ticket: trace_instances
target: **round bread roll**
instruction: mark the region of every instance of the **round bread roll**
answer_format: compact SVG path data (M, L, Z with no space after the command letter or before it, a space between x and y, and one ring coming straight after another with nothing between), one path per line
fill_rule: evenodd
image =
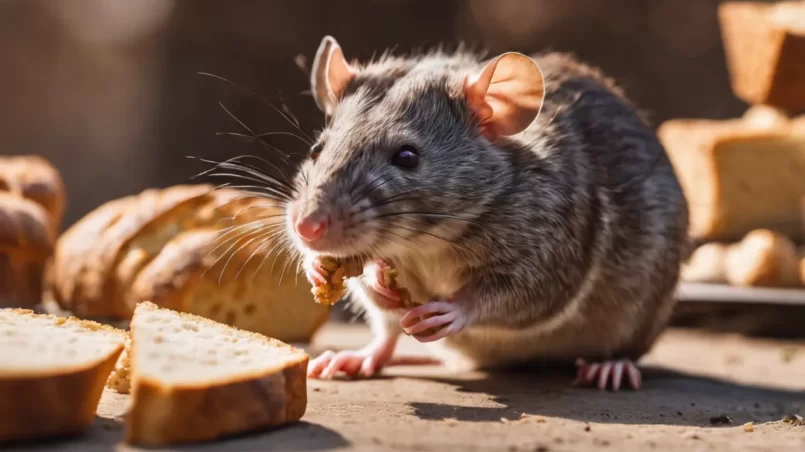
M54 247L55 234L50 225L47 211L38 204L9 193L0 191L0 308L17 307L34 307L42 301L45 265Z
M57 234L60 229L66 201L66 197L64 185L59 173L47 160L38 156L15 156L13 157L0 157L0 190L9 192L20 197L32 200L44 208L49 219L49 227Z
M764 229L758 229L747 234L742 241L729 247L726 258L726 276L729 283L739 286L760 286L775 287L796 286L800 284L798 251L796 245L788 238L778 233Z
M149 189L137 195L112 201L98 208L65 232L56 245L54 271L54 297L62 307L81 317L128 320L138 302L149 301L167 308L200 315L240 328L256 332L288 342L307 342L328 317L330 308L313 303L310 284L297 274L298 265L287 252L284 243L280 243L284 211L275 201L230 189L215 190L209 185L181 185L163 189Z
M782 110L771 106L759 104L751 106L746 110L742 118L745 124L751 128L762 129L783 128L788 126L789 120L788 115Z
M700 246L695 249L687 263L682 267L681 276L681 280L686 282L707 283L726 283L726 258L728 246L721 243L712 242Z

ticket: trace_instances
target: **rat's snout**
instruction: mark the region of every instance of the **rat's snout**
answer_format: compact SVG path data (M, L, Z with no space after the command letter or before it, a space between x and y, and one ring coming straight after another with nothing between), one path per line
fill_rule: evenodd
M330 216L324 212L314 212L305 216L297 215L294 221L294 229L299 237L308 242L312 242L317 240L325 235L330 225Z

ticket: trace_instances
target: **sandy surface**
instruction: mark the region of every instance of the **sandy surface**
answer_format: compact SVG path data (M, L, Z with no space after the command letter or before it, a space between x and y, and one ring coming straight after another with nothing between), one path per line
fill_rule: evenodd
M437 366L389 368L383 377L369 381L309 381L309 406L302 423L270 432L250 435L186 449L204 451L427 450L450 451L489 450L561 451L582 450L642 451L649 450L709 451L714 450L805 450L805 426L794 426L779 421L785 414L805 414L805 343L751 340L737 336L709 334L673 330L666 333L650 355L645 358L644 389L638 392L611 393L570 387L571 376L524 371L495 375L480 373L454 375ZM98 450L137 450L118 444L122 435L121 417L128 397L106 392L99 408L97 422L88 436L70 441L33 445L21 450L93 451ZM328 325L318 337L311 353L324 348L358 347L370 336L363 326ZM401 351L418 354L418 345L406 338ZM711 418L726 415L733 421L731 425L712 425ZM744 432L743 423L754 422L754 432Z

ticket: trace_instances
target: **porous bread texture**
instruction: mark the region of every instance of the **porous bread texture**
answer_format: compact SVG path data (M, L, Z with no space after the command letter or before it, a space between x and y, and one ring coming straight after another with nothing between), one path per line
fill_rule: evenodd
M85 320L36 314L32 311L21 309L0 309L0 430L0 441L15 441L74 434L85 431L94 420L96 409L104 388L104 384L123 348L125 332L108 326Z
M732 88L736 96L751 104L769 104L793 112L805 109L805 2L778 2L773 4L757 2L740 2L732 1L719 5L719 19Z
M329 308L310 303L310 285L296 274L296 264L276 233L282 226L283 209L274 201L231 189L216 190L210 185L181 185L162 189L146 190L138 195L111 201L92 212L67 231L59 240L56 247L54 296L61 306L85 317L130 318L137 303L146 300L178 311L195 313L236 326L288 341L307 341L328 318Z
M799 200L805 193L805 136L794 132L790 126L748 127L742 118L726 121L678 119L665 122L658 130L658 135L666 149L688 200L690 215L690 234L693 239L708 241L737 241L754 229L773 229L796 239L800 238Z
M125 428L126 441L132 444L157 446L204 441L251 430L295 422L303 416L306 409L306 371L309 358L304 351L258 334L237 329L202 317L161 308L148 301L137 305L131 324L131 363L132 401Z

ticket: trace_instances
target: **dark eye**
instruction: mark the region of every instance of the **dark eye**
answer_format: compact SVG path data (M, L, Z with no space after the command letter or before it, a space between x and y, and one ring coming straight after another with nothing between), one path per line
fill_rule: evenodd
M419 156L416 149L409 145L404 145L392 156L391 163L395 166L405 169L416 169L419 163Z
M323 143L319 142L313 145L310 149L310 151L309 155L311 159L316 160L321 152L323 147Z

